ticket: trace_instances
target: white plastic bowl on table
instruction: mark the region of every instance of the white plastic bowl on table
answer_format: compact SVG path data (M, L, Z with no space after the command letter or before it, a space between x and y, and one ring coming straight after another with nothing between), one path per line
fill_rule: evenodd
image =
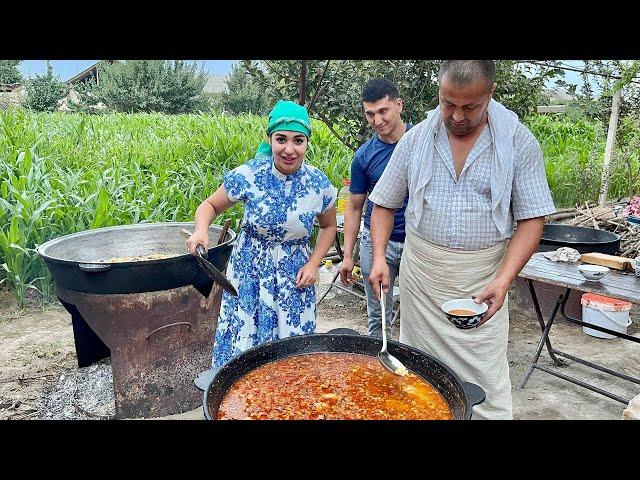
M592 281L596 282L599 281L607 275L609 274L610 270L608 267L597 265L583 264L578 266L578 269L583 276L587 281Z

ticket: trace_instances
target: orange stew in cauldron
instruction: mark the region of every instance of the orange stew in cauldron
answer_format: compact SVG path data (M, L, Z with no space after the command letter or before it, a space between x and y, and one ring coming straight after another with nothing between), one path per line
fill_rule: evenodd
M270 362L251 371L235 382L223 398L217 413L217 419L373 419L378 420L401 419L430 419L447 420L453 418L452 412L442 395L431 385L420 377L410 372L407 376L397 376L384 369L376 357L347 353L313 353L294 356Z

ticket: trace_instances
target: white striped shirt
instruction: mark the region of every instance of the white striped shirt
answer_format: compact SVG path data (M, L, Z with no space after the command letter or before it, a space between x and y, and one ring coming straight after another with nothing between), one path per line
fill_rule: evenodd
M491 171L494 148L493 137L490 126L486 126L469 153L459 177L456 181L454 162L444 123L441 122L434 142L433 175L425 190L422 211L419 221L410 221L408 216L406 227L419 236L433 243L454 249L467 250L477 250L491 247L513 236L513 228L506 235L502 235L492 220L490 175L501 175ZM510 219L514 221L547 215L555 212L553 201L548 187L541 148L532 133L520 122L515 132L514 145L516 151L511 198ZM400 208L407 192L411 199L413 192L408 193L409 177L418 173L409 171L411 153L408 143L400 139L383 175L369 198L376 204L389 208Z

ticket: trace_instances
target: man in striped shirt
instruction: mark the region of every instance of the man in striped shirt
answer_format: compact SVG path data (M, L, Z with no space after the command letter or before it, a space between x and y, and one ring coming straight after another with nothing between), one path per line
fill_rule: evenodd
M513 113L491 98L496 87L494 62L481 60L443 62L439 74L439 106L400 139L386 169L369 198L375 204L371 220L373 259L369 280L377 296L381 284L385 291L390 288L388 268L384 256L396 209L402 206L405 195L409 195L405 217L406 241L400 268L400 298L403 314L400 329L400 341L425 351L447 364L464 380L479 384L486 391L486 401L474 408L474 418L512 419L511 387L506 353L508 338L508 288L536 249L542 233L545 215L556 212L547 183L541 149L535 138ZM447 300L472 297L490 306L478 329L459 330L447 320L440 307Z

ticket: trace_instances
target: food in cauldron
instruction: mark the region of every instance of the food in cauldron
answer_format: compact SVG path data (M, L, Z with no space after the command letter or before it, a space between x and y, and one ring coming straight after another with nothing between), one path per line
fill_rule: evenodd
M115 263L136 262L152 260L156 260L179 256L174 254L149 254L151 255L139 256L116 257L105 260L99 260L94 263Z
M217 419L354 419L388 420L393 419L434 419L445 420L454 418L452 412L446 401L438 391L421 377L411 372L402 378L385 370L376 357L358 354L333 352L296 355L268 363L251 371L235 382L223 398L217 413Z

